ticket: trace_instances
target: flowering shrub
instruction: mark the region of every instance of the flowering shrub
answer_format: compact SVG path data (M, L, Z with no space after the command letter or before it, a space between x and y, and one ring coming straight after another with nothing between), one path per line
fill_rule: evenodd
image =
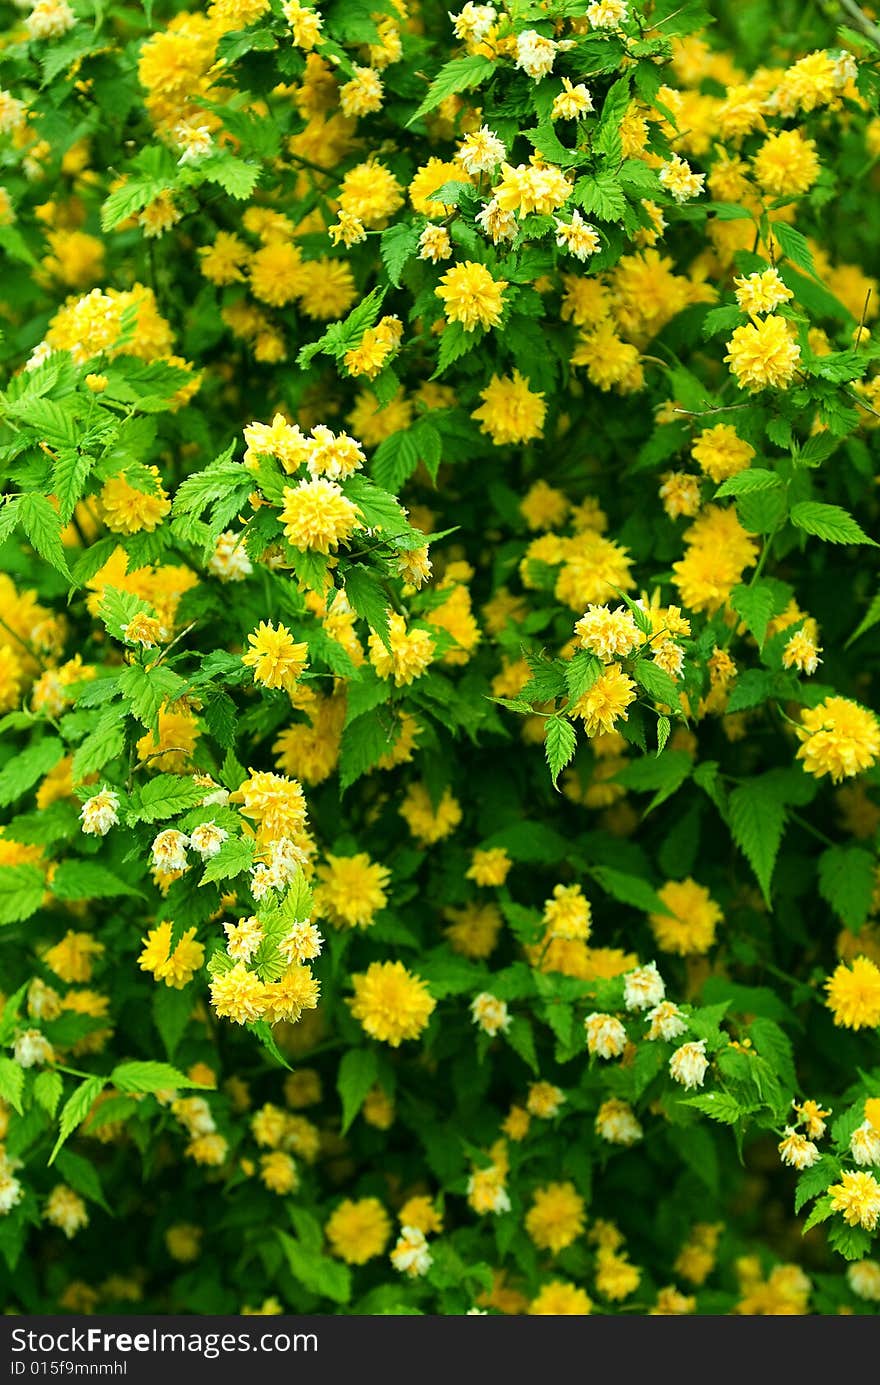
M874 163L880 153L878 29L851 3L847 27L791 0L701 6L672 0L469 0L453 15L431 0L212 0L205 9L39 0L27 11L7 5L0 68L2 311L0 665L0 915L5 1003L0 1020L0 1247L6 1306L33 1311L648 1314L870 1312L880 1300L880 1053L880 906L875 845L880 817L880 726L870 705L880 653L875 435L880 403Z

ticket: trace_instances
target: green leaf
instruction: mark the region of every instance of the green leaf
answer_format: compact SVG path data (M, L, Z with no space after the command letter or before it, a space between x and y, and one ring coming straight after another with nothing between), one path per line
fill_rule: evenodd
M0 806L6 807L27 792L56 766L64 754L64 745L58 737L48 736L35 742L13 757L0 772Z
M31 492L20 497L17 513L19 521L28 539L35 551L68 581L72 580L61 538L62 522L59 515L43 495Z
M65 1143L76 1127L80 1125L86 1117L106 1084L107 1079L99 1076L91 1076L80 1083L68 1099L61 1111L59 1133L48 1162L51 1166L61 1147Z
M53 466L52 490L59 502L59 518L63 525L69 523L77 502L81 497L89 474L96 461L95 456L72 449L62 449L57 453Z
M831 1196L826 1196L819 1199L813 1207L802 1228L803 1235L813 1227L826 1221L834 1214Z
M845 648L848 648L851 644L876 625L880 620L880 592L878 592L872 600L865 614L854 631L846 641Z
M420 235L418 226L397 223L390 226L380 235L380 253L391 283L394 287L400 287L402 270L417 251Z
M781 483L781 479L775 472L761 468L756 467L747 469L728 479L721 484L715 493L715 500L726 496L746 494L778 487Z
M100 864L93 861L68 859L60 863L52 879L51 890L56 898L71 901L135 896L143 898L142 892L117 876Z
M153 1093L157 1091L199 1087L205 1085L193 1081L173 1066L167 1063L155 1061L130 1061L116 1066L111 1073L111 1081L122 1093Z
M192 987L188 986L178 989L162 985L152 987L152 1009L153 1019L169 1059L173 1058L189 1022L195 1002Z
M583 696L596 681L603 671L603 664L598 657L585 651L579 651L564 665L564 676L570 702L574 704Z
M651 914L667 914L668 910L650 882L636 876L604 866L590 867L590 875L604 891L620 902Z
M691 1107L721 1123L733 1125L750 1111L752 1107L744 1107L728 1093L721 1091L714 1091L682 1099L681 1104Z
M651 660L640 659L635 662L632 672L635 679L657 703L666 705L676 710L680 709L680 697L676 683L669 673Z
M61 1098L63 1089L63 1082L60 1074L50 1069L45 1069L38 1074L34 1081L33 1092L36 1101L47 1112L50 1117L54 1116Z
M378 1059L374 1050L364 1048L347 1050L339 1066L337 1078L337 1087L342 1103L342 1134L346 1133L359 1111L368 1092L376 1082L378 1074Z
M389 630L388 597L373 576L364 567L354 566L346 571L344 578L345 593L351 605L357 613L379 637L387 647Z
M620 181L609 171L602 171L595 175L586 175L577 180L573 193L573 200L586 214L594 216L601 220L616 222L624 219L628 206Z
M806 501L793 505L790 514L791 521L799 528L828 542L837 544L864 543L877 546L874 540L869 537L854 518L840 506L810 501Z
M67 1149L60 1151L57 1157L56 1166L63 1179L73 1190L101 1207L112 1215L111 1210L105 1198L99 1177L93 1163Z
M533 1029L531 1022L523 1016L516 1016L507 1030L505 1036L511 1047L535 1074L539 1074L539 1069Z
M0 1056L0 1099L8 1103L20 1115L24 1114L21 1100L24 1084L24 1071L17 1062L5 1056Z
M358 717L344 728L340 746L339 769L340 792L344 792L363 775L375 767L379 760L391 751L400 732L400 721L391 717L382 706Z
M758 778L733 790L729 799L731 833L735 842L752 866L765 900L770 905L770 884L784 829L786 817L784 807L775 794Z
M836 1250L848 1261L857 1261L863 1259L872 1250L872 1236L865 1228L849 1226L842 1221L834 1222L829 1228L828 1235L828 1241L831 1247Z
M0 926L22 921L33 915L41 906L46 888L45 879L36 866L23 864L14 866L0 866Z
M119 674L118 689L129 704L131 712L148 730L156 727L160 708L165 703L174 701L182 692L186 685L184 680L164 663L148 669L139 664L131 664Z
M292 1274L312 1293L340 1304L348 1303L351 1297L351 1272L347 1266L327 1256L278 1230L278 1236Z
M222 844L217 854L209 859L199 885L204 885L217 880L223 880L235 877L250 869L253 862L254 844L252 840L230 835Z
M262 167L257 163L250 163L238 157L224 153L201 160L193 169L203 179L219 185L232 197L238 200L245 200L250 198L260 177Z
M778 241L785 256L796 266L815 278L818 278L812 255L806 237L794 227L782 222L774 222L772 230L774 236Z
M795 1213L800 1212L805 1203L821 1193L833 1182L840 1178L841 1166L838 1160L826 1154L821 1156L817 1163L810 1168L802 1172L798 1179L795 1197Z
M205 787L194 783L191 777L162 774L141 786L139 803L132 806L130 820L151 823L167 819L201 803L205 796Z
M748 585L737 585L732 591L729 599L732 607L745 623L750 632L754 635L759 649L762 649L768 625L776 610L776 592L771 585L760 580Z
M480 85L495 74L495 64L490 58L474 55L453 59L445 64L431 83L427 95L414 114L407 122L408 127L442 103L448 96Z
M545 738L545 755L551 772L552 782L556 786L559 775L575 754L577 738L573 725L566 717L554 716L547 720Z
M832 846L821 854L818 865L819 891L845 925L854 932L859 932L871 912L876 878L876 860L868 851L856 846Z

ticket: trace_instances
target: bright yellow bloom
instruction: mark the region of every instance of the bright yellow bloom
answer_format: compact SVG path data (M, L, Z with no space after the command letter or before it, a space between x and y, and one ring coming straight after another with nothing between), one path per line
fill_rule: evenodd
M416 1039L425 1028L436 1004L422 979L409 971L399 962L373 962L365 972L352 976L355 993L354 998L348 1001L352 1013L370 1037L387 1043L396 1048L402 1041Z
M295 642L289 630L282 623L275 626L270 622L261 622L256 630L248 635L249 651L242 656L242 663L254 670L254 681L267 687L292 691L308 662L308 644Z

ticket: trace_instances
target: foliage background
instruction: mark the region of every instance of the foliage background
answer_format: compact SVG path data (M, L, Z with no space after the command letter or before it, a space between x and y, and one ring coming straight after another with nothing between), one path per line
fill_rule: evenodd
M844 737L845 784L797 758L805 713L835 695L871 708L878 657L875 473L877 30L869 13L828 4L632 4L621 22L580 0L501 6L482 38L429 1L336 0L310 50L300 9L262 0L215 0L205 9L40 0L32 14L3 5L0 81L3 534L0 623L0 911L3 976L0 1267L7 1308L31 1311L418 1313L530 1312L866 1313L880 1298L871 1247L880 1189L850 1226L825 1191L854 1169L852 1134L877 1112L880 974L866 969L851 1019L825 1001L838 959L880 961L875 911L878 728L869 710ZM239 1024L210 999L226 955L223 923L258 914L270 939L254 965L269 987L283 974L277 940L310 910L324 937L318 1007ZM284 538L285 489L303 480L291 426L347 431L363 448L364 465L341 483L365 527L330 549ZM775 312L799 345L797 368L744 390L726 344L749 323L732 281L776 266L790 295ZM494 241L478 220L503 172L465 176L453 155L481 125L496 132L515 171L534 153L568 182L564 200L531 212L513 175L513 236ZM622 660L635 697L602 727L582 709L603 665L572 633L587 606L627 602L641 635ZM623 976L652 959L710 1067L690 1089L673 1076L673 1050L625 1000ZM307 669L287 687L262 687L241 657L260 622L282 623L307 650ZM469 331L435 289L458 262L482 265L503 288L499 318ZM240 786L266 770L303 783L309 820L275 833L241 801ZM389 961L424 981L390 996L391 1020L377 1039L351 1011L353 979ZM218 855L162 873L150 855L159 830L192 831L209 819L228 833ZM777 1149L805 1098L835 1117L799 1185ZM279 835L296 838L302 864L260 898L252 872ZM145 939L166 919L168 949L198 943L169 980L143 967ZM620 1016L627 1045L610 1061L587 1052L585 1016ZM629 1103L642 1133L630 1146L603 1137L596 1115L609 1099ZM81 831L82 804L105 786L117 795L118 823L102 836ZM691 447L720 420L749 448L704 466ZM587 84L594 109L575 121L551 116L564 77ZM428 1243L412 1274L393 1261L403 1210ZM581 262L556 237L577 206L599 243ZM524 70L522 33L562 42L540 81ZM486 992L507 1004L509 1027L492 1036L473 1022L472 1003ZM681 202L660 174L677 153L706 181ZM688 881L676 942L662 941L669 882ZM474 852L502 849L510 866L495 884L473 878ZM761 184L758 150L783 129L797 136ZM785 660L798 631L822 646L818 672ZM139 614L158 619L163 656L124 634ZM516 372L528 391L519 409L481 391ZM426 220L448 231L448 260L419 256ZM575 933L560 943L547 905L561 885ZM330 1218L348 1200L378 1200L334 1238ZM656 660L674 604L684 613L678 653ZM408 584L430 533L431 581ZM339 199L366 233L347 246ZM415 1035L387 1043L411 1001ZM429 666L418 668L411 632L429 637ZM711 663L719 646L737 664L726 680ZM241 435L281 413L276 432ZM334 859L368 855L340 877Z

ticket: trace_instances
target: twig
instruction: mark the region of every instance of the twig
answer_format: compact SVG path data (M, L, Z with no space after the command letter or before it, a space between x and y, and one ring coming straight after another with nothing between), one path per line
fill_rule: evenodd
M876 46L880 47L880 29L864 12L854 0L840 0L840 7L850 18L855 26L870 39Z

